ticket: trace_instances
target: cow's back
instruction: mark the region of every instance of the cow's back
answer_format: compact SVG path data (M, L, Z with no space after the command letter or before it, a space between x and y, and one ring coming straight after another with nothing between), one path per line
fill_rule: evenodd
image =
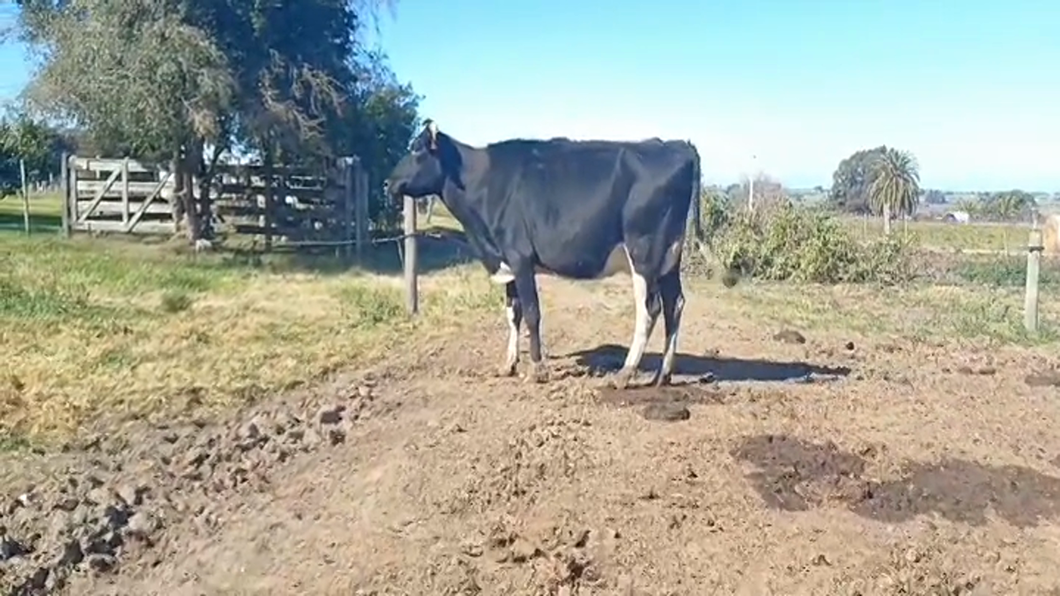
M669 207L675 206L686 214L692 189L679 177L695 156L694 150L688 143L655 139L633 142L552 140L545 141L515 140L489 145L489 201L504 204L506 229L497 231L509 242L529 247L543 269L566 277L585 279L615 273L616 253L623 245L630 229L640 236L656 233L668 237L675 234Z

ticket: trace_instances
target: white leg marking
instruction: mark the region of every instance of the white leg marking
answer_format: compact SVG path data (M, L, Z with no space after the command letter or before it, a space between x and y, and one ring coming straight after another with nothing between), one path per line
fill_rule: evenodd
M646 347L650 330L649 314L646 306L647 296L647 284L645 279L635 272L631 273L635 306L635 325L633 337L623 368L629 370L635 370L639 365Z
M636 316L634 334L623 368L625 372L632 373L637 369L641 361L656 320L650 316L647 307L648 288L646 279L634 270L632 261L627 247L626 251L630 273L632 280Z
M497 271L490 276L490 280L495 283L503 285L508 283L514 281L514 275L507 263L501 262L501 263Z
M510 306L506 306L506 314L509 327L509 334L507 350L506 366L509 370L516 366L519 354L518 350L519 332L519 327L516 322L515 309Z

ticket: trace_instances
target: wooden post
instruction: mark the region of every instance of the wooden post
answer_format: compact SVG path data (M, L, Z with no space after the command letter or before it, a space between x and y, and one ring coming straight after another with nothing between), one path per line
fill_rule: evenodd
M358 263L363 264L364 254L370 241L369 218L369 187L368 174L363 162L358 158L354 171L355 191L355 213L354 224L356 228L356 253Z
M416 236L416 202L412 197L405 195L404 200L404 251L405 255L404 262L404 276L406 288L406 304L409 314L416 314L418 310L418 294Z
M122 222L128 232L128 227L130 215L129 202L129 160L127 156L122 159L122 167L121 171L122 181Z
M30 216L29 193L28 184L24 159L20 159L20 171L23 207L24 230L27 235L31 234L30 223Z
M342 247L341 254L345 262L349 263L353 251L351 245L354 240L355 220L355 191L353 169L353 158L341 157L337 165L341 174L342 202L342 214L343 230L341 239L345 243Z
M1032 229L1029 235L1025 293L1025 329L1031 334L1037 333L1039 321L1039 284L1040 262L1043 249L1042 232L1037 229Z
M75 189L71 182L70 178L75 169L68 167L71 157L65 150L62 154L61 171L61 228L60 233L64 238L68 238L70 234L71 194Z
M270 252L272 247L272 236L273 220L272 213L274 189L273 168L271 157L267 155L263 173L265 190L262 224L264 231L264 244L266 252Z

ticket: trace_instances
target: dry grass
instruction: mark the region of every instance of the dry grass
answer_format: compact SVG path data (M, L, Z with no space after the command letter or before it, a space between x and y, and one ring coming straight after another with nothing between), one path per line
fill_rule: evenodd
M480 276L469 276L466 266L424 279L423 319L411 323L405 315L399 280L355 272L329 275L286 270L274 263L270 269L244 266L219 257L197 259L164 246L146 246L127 241L29 239L9 234L0 236L0 258L6 265L0 276L0 339L5 372L0 380L0 434L63 435L99 414L136 416L192 408L210 410L235 405L310 379L332 368L353 364L390 348L398 341L413 341L416 326L454 323L471 312L498 307L501 295ZM429 291L443 280L446 292Z
M237 260L225 255L194 257L164 244L152 246L126 240L75 239L64 243L53 236L4 233L0 241L0 352L4 365L0 380L0 441L5 437L60 437L100 415L137 416L183 412L207 412L235 406L312 379L329 370L372 360L429 328L438 332L488 316L500 316L501 291L488 283L477 264L448 269L423 277L422 317L412 322L405 316L399 278L356 272L320 273L281 262ZM734 318L868 336L883 335L928 340L945 337L992 346L1009 343L1053 346L1060 319L1060 303L1043 303L1043 330L1039 337L1029 337L1022 331L1021 289L1013 284L988 289L981 284L947 287L912 286L903 288L793 286L749 283L729 291L715 282L691 279L686 282L691 299L711 301L721 322ZM448 225L447 213L436 214L431 224Z

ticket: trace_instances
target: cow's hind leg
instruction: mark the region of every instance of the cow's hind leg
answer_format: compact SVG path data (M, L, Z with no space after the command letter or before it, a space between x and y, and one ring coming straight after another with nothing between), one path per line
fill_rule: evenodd
M516 372L519 353L519 334L523 316L522 305L514 281L505 284L505 305L506 317L509 327L509 335L505 362L500 371L501 376L513 376Z
M631 273L635 307L635 327L633 337L622 369L615 376L613 381L615 388L625 389L636 374L645 350L661 309L660 298L657 284L651 283L644 276L637 273L631 263Z
M542 357L542 349L540 333L541 309L533 266L524 266L518 268L515 272L514 286L521 304L523 316L529 332L529 353L531 362L527 380L535 382L545 382L548 378L548 373Z
M658 386L670 383L677 351L678 336L683 308L685 301L680 276L680 267L678 264L660 279L659 286L666 337L665 342L665 348L661 364L653 380L653 384Z

